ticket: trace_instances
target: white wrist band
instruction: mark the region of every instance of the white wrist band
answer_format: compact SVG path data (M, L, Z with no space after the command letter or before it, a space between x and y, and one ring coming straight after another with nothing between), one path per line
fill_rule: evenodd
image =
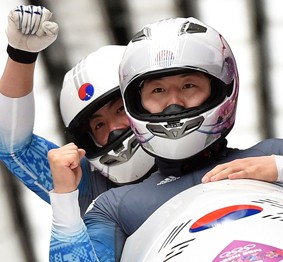
M75 233L81 230L84 226L83 222L80 215L80 209L78 201L78 192L80 191L76 190L70 193L66 193L62 194L54 193L52 189L50 192L50 199L53 212L53 226L58 230L67 234Z
M283 183L283 156L279 155L274 155L277 169L278 173L277 183L278 182L279 182Z

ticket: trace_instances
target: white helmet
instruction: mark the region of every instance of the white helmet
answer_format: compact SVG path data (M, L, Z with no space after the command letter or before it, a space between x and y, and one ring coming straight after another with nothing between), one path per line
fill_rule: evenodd
M195 18L174 18L160 21L143 27L133 38L126 48L119 70L121 90L126 112L131 122L131 126L143 148L150 154L164 159L181 160L196 155L217 141L225 137L234 126L239 82L235 58L226 40L215 30ZM203 105L172 113L165 113L151 114L142 107L139 89L144 79L174 75L193 70L202 72L211 78L211 96Z
M65 75L60 97L60 105L61 113L69 140L73 141L76 145L86 150L86 156L92 165L117 185L131 183L139 180L148 173L154 164L154 159L143 151L130 128L124 130L114 140L101 147L97 145L92 135L89 124L89 118L92 114L114 98L121 97L119 86L118 67L126 46L109 45L101 48L86 57L70 70Z

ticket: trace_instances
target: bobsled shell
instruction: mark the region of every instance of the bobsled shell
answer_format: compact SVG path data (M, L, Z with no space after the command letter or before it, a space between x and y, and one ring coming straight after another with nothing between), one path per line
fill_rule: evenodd
M138 230L126 240L121 261L152 262L169 261L218 262L243 261L262 261L260 260L246 260L250 259L265 259L263 261L283 261L283 187L275 184L252 180L243 179L239 180L224 180L195 186L180 193L168 201L152 214ZM275 256L272 260L268 260L271 256Z

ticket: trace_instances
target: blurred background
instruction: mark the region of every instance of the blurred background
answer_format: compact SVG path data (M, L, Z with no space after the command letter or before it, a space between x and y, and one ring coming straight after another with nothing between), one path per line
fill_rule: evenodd
M7 42L5 30L9 10L20 4L26 4L42 5L53 11L53 20L59 23L60 29L58 40L38 57L35 78L36 115L34 132L60 145L64 145L63 126L58 105L58 100L64 74L74 65L89 53L106 44L127 44L133 34L144 25L164 18L180 16L184 17L193 16L217 29L226 39L230 45L237 60L240 78L240 92L235 126L228 138L230 147L246 148L265 138L272 137L283 137L283 90L281 81L283 70L283 52L281 51L283 35L283 1L279 0L142 0L72 0L42 1L38 0L30 1L10 0L0 2L1 13L0 20L0 65L3 72L7 57L6 50ZM10 262L47 262L48 258L51 218L51 207L34 194L24 187L8 172L0 162L0 203L1 211L0 228L0 247L1 261Z

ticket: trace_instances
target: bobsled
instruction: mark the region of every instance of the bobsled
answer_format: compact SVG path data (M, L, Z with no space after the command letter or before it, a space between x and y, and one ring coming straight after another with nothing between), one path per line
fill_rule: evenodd
M238 180L224 180L195 186L180 193L168 201L158 209L142 224L138 230L127 239L122 253L121 262L174 262L178 261L201 262L241 262L258 261L274 262L283 261L283 185L245 179Z

